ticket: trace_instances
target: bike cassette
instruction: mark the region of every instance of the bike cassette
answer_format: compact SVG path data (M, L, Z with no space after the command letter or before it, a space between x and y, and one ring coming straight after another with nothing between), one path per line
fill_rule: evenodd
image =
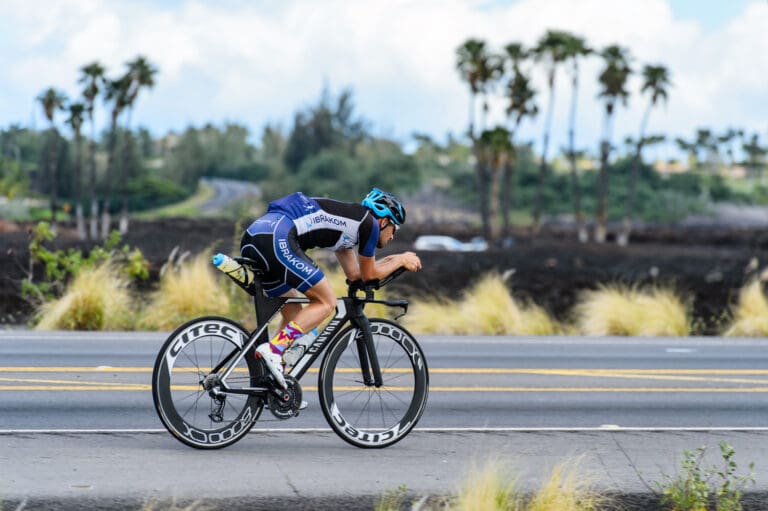
M274 392L270 391L267 396L267 402L270 412L276 417L281 420L285 420L297 416L299 412L302 400L302 390L296 378L286 374L285 379L287 385L287 389L278 389L279 396Z

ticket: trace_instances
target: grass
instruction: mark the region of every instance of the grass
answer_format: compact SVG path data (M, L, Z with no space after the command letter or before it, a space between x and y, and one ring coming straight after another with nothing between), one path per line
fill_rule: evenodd
M768 301L763 291L763 283L760 278L754 278L746 285L741 289L737 303L732 311L733 317L733 321L729 327L724 331L724 336L749 336L759 337L768 335Z
M491 461L481 468L473 468L467 476L455 499L454 504L451 508L457 511L505 511L510 510L523 511L523 495L516 490L516 480L505 475L503 466L498 461Z
M608 498L593 489L592 479L579 471L579 459L564 462L554 467L548 479L535 491L531 493L520 490L517 485L517 478L497 459L488 460L482 467L472 466L454 496L422 498L408 508L406 500L406 487L402 486L395 491L388 492L377 501L374 511L389 511L405 509L421 510L476 511L596 511L609 505Z
M186 321L202 315L227 315L231 309L230 295L225 287L225 279L212 267L209 254L201 253L188 262L183 262L180 266L168 269L161 278L159 290L152 294L150 301L145 309L141 323L142 328L167 331L175 328Z
M574 309L575 320L577 329L582 335L599 336L609 335L632 336L688 336L691 331L690 306L671 290L657 287L646 289L623 285L604 286L597 290L582 293Z
M550 477L533 496L526 507L526 511L592 511L600 509L606 503L607 498L594 491L589 477L585 477L578 472L579 461L566 461L554 467Z
M409 312L401 321L415 334L470 335L553 335L567 333L594 336L614 335L633 336L689 336L692 330L690 301L680 297L672 290L658 287L646 288L615 284L582 293L572 311L573 324L560 324L541 307L532 302L515 298L500 275L493 273L483 276L457 300L431 298L411 300ZM46 304L40 309L38 329L91 330L143 329L169 330L194 317L210 314L228 316L251 328L255 327L252 299L211 266L208 254L204 253L175 266L162 276L158 290L150 295L148 303L138 314L127 283L108 265L84 271L72 281L62 297ZM768 336L768 301L762 289L762 280L756 278L745 285L728 317L733 319L723 333L727 336ZM341 267L323 264L325 274L338 297L348 291ZM371 317L391 318L400 311L378 304L368 304L365 312ZM378 300L388 297L384 289L376 293Z
M183 201L158 208L137 213L134 215L138 219L151 219L175 217L196 217L200 216L200 206L212 199L215 195L215 191L212 186L200 183L195 194Z
M428 299L415 302L404 320L405 325L414 331L420 333L449 334L477 334L498 335L502 334L525 335L552 335L560 332L562 327L540 307L532 303L515 299L510 293L502 277L495 273L483 275L458 301L449 301L437 299Z
M40 330L114 330L131 329L133 316L132 307L133 300L129 293L127 280L119 276L112 264L106 263L96 267L83 269L73 280L62 297L43 305L40 312L41 319L35 327Z

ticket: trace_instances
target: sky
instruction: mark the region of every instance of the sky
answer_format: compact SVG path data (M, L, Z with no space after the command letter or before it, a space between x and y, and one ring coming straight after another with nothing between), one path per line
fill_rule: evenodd
M133 126L146 126L155 136L209 123L237 122L249 127L256 142L266 123L289 129L295 112L317 103L324 86L335 96L347 87L353 89L357 114L365 118L374 134L396 139L407 147L417 131L444 143L449 133L461 137L468 125L469 91L456 70L456 48L470 37L483 39L496 52L513 40L532 46L547 29L567 30L584 37L596 49L615 43L629 48L635 70L648 63L668 66L673 84L667 101L651 113L648 132L693 138L696 128L707 127L721 133L731 126L758 134L768 142L768 0L436 0L2 0L0 12L0 129L15 123L40 129L47 125L36 96L51 85L74 99L80 98L79 68L98 59L114 78L124 71L125 63L141 53L159 69L154 88L140 93L132 118ZM597 98L600 61L596 57L582 63L576 138L578 148L597 153L604 110ZM636 135L648 98L640 94L640 78L636 76L629 81L630 102L616 111L613 142ZM565 145L570 94L568 77L563 69L557 79L551 154ZM517 140L530 141L540 150L544 115L522 125ZM540 108L543 113L547 97L543 69L532 68ZM505 122L503 100L493 100L488 125ZM656 149L652 156L663 159L679 156L671 143ZM97 118L102 125L107 119L102 108Z

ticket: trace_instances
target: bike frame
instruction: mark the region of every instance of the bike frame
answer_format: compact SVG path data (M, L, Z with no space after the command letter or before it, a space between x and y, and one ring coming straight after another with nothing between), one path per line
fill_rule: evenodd
M381 387L383 382L369 321L364 312L365 303L381 303L389 306L407 308L408 303L404 300L373 300L373 290L378 288L380 284L376 282L351 287L349 296L337 299L336 314L307 349L288 374L300 380L317 358L348 322L360 332L355 339L358 349L364 385ZM280 312L285 305L294 303L305 304L310 303L308 298L270 298L265 295L258 279L246 286L234 279L239 285L254 297L254 304L257 320L257 326L243 346L234 350L216 367L212 369L211 374L215 374L226 366L224 373L220 379L222 393L257 395L263 394L272 390L282 397L283 389L272 389L265 387L254 387L234 388L229 386L226 380L237 365L258 343L269 342L268 325L274 316ZM365 298L356 297L357 290L365 291Z

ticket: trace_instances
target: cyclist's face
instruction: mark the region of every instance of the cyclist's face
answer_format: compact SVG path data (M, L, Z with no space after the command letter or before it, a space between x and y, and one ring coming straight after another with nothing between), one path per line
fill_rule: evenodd
M393 239L397 228L396 224L395 224L388 219L380 219L379 222L380 229L379 238L377 245L377 248L382 248L389 242Z

